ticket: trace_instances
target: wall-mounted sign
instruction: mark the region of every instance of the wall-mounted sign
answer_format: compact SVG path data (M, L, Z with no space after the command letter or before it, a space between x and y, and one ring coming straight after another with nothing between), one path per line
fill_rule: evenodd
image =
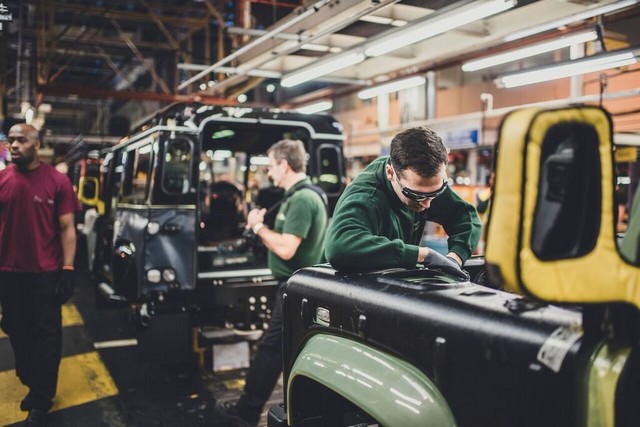
M449 131L445 131L440 134L446 147L450 149L456 149L469 148L477 146L479 141L479 129L454 129Z
M12 14L9 9L4 3L0 3L0 32L3 28L3 23L6 22L12 22L13 20Z
M442 139L445 146L450 149L464 149L473 148L482 145L481 136L481 123L479 119L449 120L446 119L438 120L431 124L426 125L438 133Z

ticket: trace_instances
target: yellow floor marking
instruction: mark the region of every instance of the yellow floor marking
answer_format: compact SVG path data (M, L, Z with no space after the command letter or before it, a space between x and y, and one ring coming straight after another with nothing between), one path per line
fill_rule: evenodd
M237 378L239 379L232 379L224 381L223 382L223 383L228 390L240 390L243 388L245 384L245 380L241 378Z
M83 325L83 320L80 314L75 305L71 304L63 304L62 307L62 323L63 327L70 326ZM6 335L0 329L0 338L6 338ZM0 319L2 317L0 314Z
M118 390L109 373L97 352L91 352L63 358L61 362L57 389L57 393L52 411L79 405L119 394ZM0 398L0 425L12 424L25 419L26 413L19 410L19 403L27 393L27 388L23 386L15 375L15 370L0 372L0 390L2 390L2 398Z
M74 304L63 304L62 307L62 323L63 327L70 326L83 325L83 320L78 310Z

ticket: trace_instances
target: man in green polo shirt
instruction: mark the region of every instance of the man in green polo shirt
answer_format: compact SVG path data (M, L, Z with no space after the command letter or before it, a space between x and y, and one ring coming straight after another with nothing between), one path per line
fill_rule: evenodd
M268 266L279 281L279 285L269 327L259 345L258 350L247 375L243 394L237 402L217 402L216 408L221 415L239 425L253 426L257 424L263 407L273 390L282 370L282 292L286 281L296 270L319 263L321 259L324 239L327 225L327 213L324 201L319 193L307 187L312 183L306 173L306 154L303 143L297 140L282 140L270 147L268 151L269 163L269 175L275 186L285 189L284 200L280 205L272 230L264 224L265 209L255 209L248 213L247 225L262 241L268 250Z
M375 160L349 185L338 201L326 239L325 256L334 268L343 271L367 271L391 268L414 268L418 263L444 269L464 280L469 278L460 268L470 256L478 243L481 232L481 222L474 207L462 199L449 187L446 172L448 153L439 136L431 129L416 127L398 133L391 142L390 155ZM448 256L440 255L434 250L419 246L426 220L441 224L448 235Z

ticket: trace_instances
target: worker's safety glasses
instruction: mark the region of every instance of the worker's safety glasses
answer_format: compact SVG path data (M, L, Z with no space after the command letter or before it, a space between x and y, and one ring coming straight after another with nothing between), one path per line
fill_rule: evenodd
M399 180L397 172L394 171L394 174L399 185L400 185L402 194L409 199L417 202L421 202L427 200L432 200L439 196L448 188L448 182L445 178L442 185L438 190L431 192L421 192L409 189L401 184Z

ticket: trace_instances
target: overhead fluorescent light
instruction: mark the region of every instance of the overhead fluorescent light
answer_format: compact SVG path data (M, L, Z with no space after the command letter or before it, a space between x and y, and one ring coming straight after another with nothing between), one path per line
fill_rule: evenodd
M254 68L246 71L247 75L255 77L274 78L281 78L281 73L276 71L261 69L256 69ZM179 63L177 67L179 69L190 71L201 71L208 68L210 66L198 64ZM228 67L222 66L216 68L215 72L225 73L232 74L238 74L243 71L238 67Z
M334 53L341 52L342 48L338 47L318 44L310 43L309 43L302 45L300 48L304 50L307 50L319 52L329 52Z
M329 100L325 100L319 102L299 107L296 110L301 113L306 114L312 114L331 109L333 105L333 102Z
M409 78L395 81L360 91L357 96L361 99L367 99L381 95L425 84L426 80L425 78L418 76Z
M570 46L595 40L598 36L596 31L591 30L549 41L539 43L521 48L508 51L498 54L466 62L462 66L462 70L466 72L475 71L537 55Z
M358 63L363 61L365 57L363 53L355 52L344 55L341 55L334 57L330 60L317 62L308 67L304 67L289 74L283 77L281 81L281 86L286 87L292 87L302 83L336 71Z
M609 13L634 5L640 1L640 0L625 0L611 3L600 7L596 7L562 18L545 23L520 31L508 35L505 39L505 41L511 41L519 39L574 23L575 22L582 21L597 16Z
M281 77L281 73L277 71L268 70L262 69L252 69L247 71L247 75L254 77L271 78L279 78Z
M329 51L330 47L326 45L315 44L311 43L308 43L301 46L301 49L308 50L312 51L325 52Z
M434 14L431 19L427 19L418 25L414 25L403 27L387 37L383 37L366 48L365 53L368 56L375 57L389 52L415 43L487 17L501 12L511 8L516 4L516 0L490 0L488 1L475 1L463 6L441 14Z
M361 21L367 22L384 25L390 25L393 21L393 19L386 17L371 15L365 15L359 18L360 22Z
M578 60L558 64L533 70L509 74L498 77L495 81L496 85L500 87L509 88L548 81L563 78L619 67L632 64L636 62L635 54L631 51L617 53L613 52L608 54L594 56Z

